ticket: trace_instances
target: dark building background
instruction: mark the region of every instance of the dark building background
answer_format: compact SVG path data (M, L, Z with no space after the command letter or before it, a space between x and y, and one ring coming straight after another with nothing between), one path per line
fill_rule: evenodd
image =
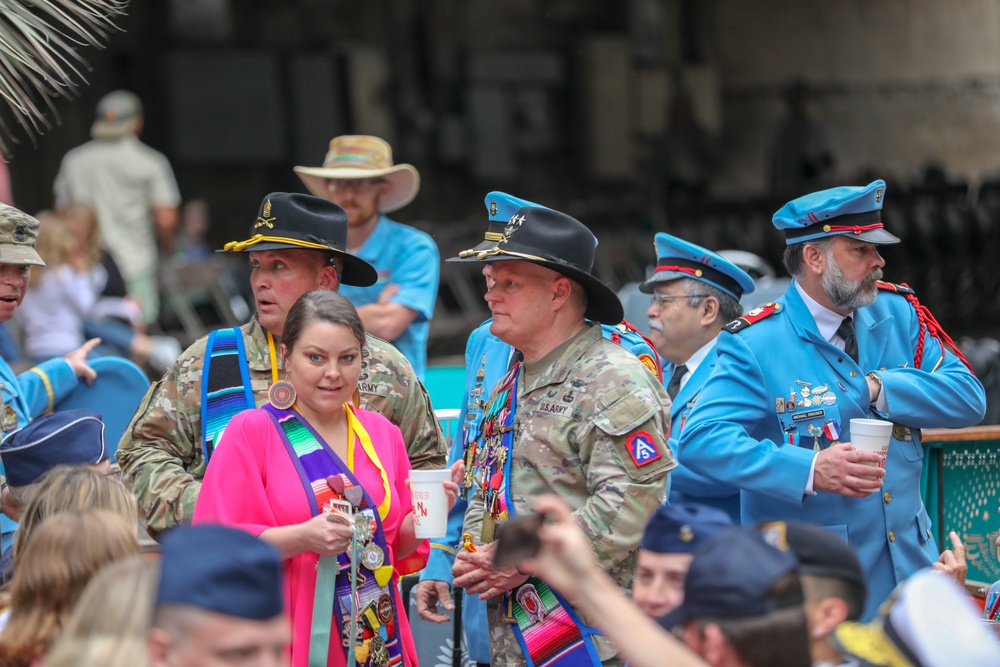
M133 1L106 49L81 51L93 69L79 99L56 101L60 123L34 141L18 134L10 165L16 203L30 212L51 206L51 185L63 153L87 139L95 103L113 88L131 88L145 101L145 141L170 157L184 199L206 199L212 218L212 244L243 237L264 193L303 189L291 166L321 164L329 138L342 133L375 133L392 142L397 162L409 162L421 170L422 188L416 201L392 216L433 233L445 257L480 240L485 224L483 198L489 190L503 190L569 212L591 226L600 239L598 272L615 287L640 278L653 258L651 234L664 229L711 247L750 250L780 268L781 241L768 218L784 200L768 191L768 155L773 127L783 113L783 93L795 78L808 83L812 116L824 127L834 158L834 182L855 185L877 177L887 179L886 222L905 242L887 250L887 279L911 283L952 335L994 335L1000 324L996 271L1000 189L993 183L1000 161L1000 1L938 3L931 0L847 0L835 3L720 0L374 0L147 0ZM461 354L465 333L486 314L478 273L469 267L445 267L431 355ZM689 191L667 185L663 165L678 136L687 151L702 151L691 129L673 129L671 114L682 97L708 149L707 181Z

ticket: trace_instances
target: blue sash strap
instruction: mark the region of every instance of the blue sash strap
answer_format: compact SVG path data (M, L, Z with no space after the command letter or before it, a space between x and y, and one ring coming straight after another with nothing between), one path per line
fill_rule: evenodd
M202 378L201 413L203 455L207 465L222 433L232 417L244 410L255 406L249 376L248 365L242 332L239 327L215 330L208 335Z

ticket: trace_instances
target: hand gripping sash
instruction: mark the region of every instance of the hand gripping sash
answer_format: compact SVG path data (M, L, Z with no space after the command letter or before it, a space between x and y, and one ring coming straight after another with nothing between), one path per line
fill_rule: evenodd
M309 653L309 667L326 667L332 626L338 629L349 666L353 655L359 667L389 667L403 663L393 579L393 566L388 561L388 549L380 515L372 499L349 468L295 410L279 410L268 404L262 407L271 417L276 425L309 499L312 515L316 516L329 501L346 501L353 506L356 524L366 527L366 544L358 543L346 553L333 557L319 557ZM352 431L368 451L371 440L349 406L345 406ZM351 627L356 629L356 641L349 641Z
M592 637L600 632L584 624L565 599L538 577L529 577L527 582L503 595L502 605L509 611L508 620L513 617L512 628L529 667L574 667L597 666L601 664ZM516 404L516 395L520 364L516 364L502 381L496 396L484 412L483 445L476 453L476 464L483 472L483 494L487 513L494 521L502 521L516 514L510 499L510 471L514 433L513 427Z
M215 330L210 333L207 341L202 378L201 414L203 453L206 465L227 424L235 415L244 410L255 407L249 378L247 358L241 328Z

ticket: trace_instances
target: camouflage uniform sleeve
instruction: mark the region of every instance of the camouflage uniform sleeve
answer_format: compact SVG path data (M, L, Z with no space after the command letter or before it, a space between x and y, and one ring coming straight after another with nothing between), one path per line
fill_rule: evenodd
M205 344L203 340L197 342L182 355L160 380L152 385L133 417L120 442L117 455L124 479L130 486L142 512L147 530L152 537L175 525L190 523L205 467L201 446L201 377L204 358Z
M367 377L361 380L380 380L389 385L386 397L361 394L366 404L362 406L380 413L401 429L412 469L442 469L446 464L448 447L439 423L433 411L428 393L416 376L408 360L392 345L369 334L368 345L370 355Z
M637 549L649 517L665 499L667 475L677 465L668 444L670 401L662 387L643 369L639 370L649 381L615 383L596 400L594 419L581 430L581 457L584 461L590 497L575 513L575 519L591 539L597 556L604 568L614 575L630 570L627 560Z
M429 396L424 385L412 374L411 387L404 410L406 417L401 425L412 467L416 469L440 469L446 466L448 447L439 422L434 413Z

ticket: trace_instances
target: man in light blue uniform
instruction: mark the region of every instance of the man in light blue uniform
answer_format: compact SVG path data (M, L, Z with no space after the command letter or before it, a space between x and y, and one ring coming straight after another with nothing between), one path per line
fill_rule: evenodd
M652 277L639 286L640 291L654 295L646 314L649 319L650 338L662 358L671 364L665 369L664 377L668 394L672 400L670 445L676 456L680 434L702 388L716 364L715 344L723 326L741 315L740 297L754 291L754 282L749 274L716 253L666 233L657 233L653 239L657 254L657 265ZM696 502L724 510L736 524L740 520L739 489L714 479L698 475L681 464L671 472L668 500L672 504Z
M0 396L3 402L3 412L0 416L0 429L6 435L24 426L34 418L53 408L55 403L76 387L78 376L91 383L97 374L86 362L86 355L101 341L93 339L64 357L49 360L19 375L15 374L7 362L0 357ZM44 262L35 250L40 224L38 220L11 206L0 204L0 323L9 321L24 298L30 279L31 266L45 266ZM17 525L5 514L0 521L3 533L3 547L7 546ZM4 480L0 503L0 510L13 512L15 507L12 503Z
M461 408L459 423L463 425L461 435L452 441L448 466L463 457L467 446L476 439L485 404L494 386L506 373L512 361L513 348L489 332L492 319L488 319L473 331L467 342L465 362L466 368L466 403ZM462 529L468 501L460 496L449 516L447 537L431 541L430 555L414 593L420 618L431 622L444 623L450 619L436 609L438 604L449 610L453 609L450 587L453 578L451 572L457 549L463 548ZM458 258L449 258L449 262L475 261L475 254L496 246L510 218L522 207L542 207L537 204L500 192L490 192L485 199L490 224L483 241L471 250L463 251ZM469 658L481 664L490 664L490 638L486 612L486 602L463 592L462 620ZM640 358L647 367L662 380L661 361L651 344L632 328L623 323L616 326L602 324L603 336L621 345ZM488 287L492 281L490 265L485 265L483 271Z
M392 343L410 362L418 378L423 380L426 367L427 343L439 282L439 254L434 240L424 232L389 219L385 214L400 209L412 201L419 191L419 173L409 164L393 164L391 147L378 137L345 135L332 139L323 166L318 168L295 167L295 171L314 195L327 199L341 206L348 215L348 252L360 257L376 268L378 275L377 283L368 287L342 285L341 292L357 309L367 332Z
M946 348L934 322L929 333L924 325L934 317L917 307L910 289L880 282L883 262L876 245L899 242L880 222L885 183L879 179L864 187L840 187L813 193L789 202L773 216L774 225L786 235L785 265L795 280L782 298L729 323L717 343L718 361L679 437L682 462L695 472L712 476L740 487L743 524L752 525L765 520L797 520L821 525L846 538L859 554L871 590L863 617L872 618L880 604L900 581L937 560L938 550L920 493L922 451L919 429L927 427L964 427L979 422L985 410L985 391L956 351ZM879 454L851 448L850 420L856 418L879 418L895 424L885 461Z

